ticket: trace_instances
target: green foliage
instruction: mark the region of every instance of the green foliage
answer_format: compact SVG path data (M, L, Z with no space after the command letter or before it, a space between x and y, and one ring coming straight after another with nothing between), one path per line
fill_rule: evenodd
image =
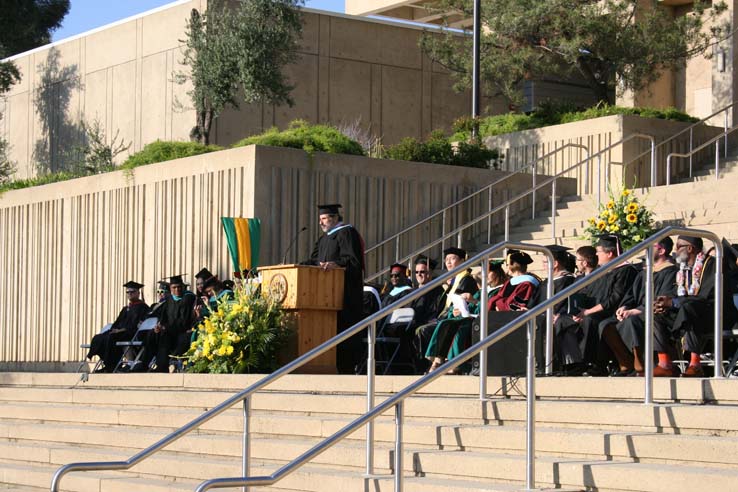
M10 182L12 176L15 171L15 167L14 163L10 161L7 155L8 145L7 141L1 138L0 139L0 189L6 185Z
M193 142L160 141L158 140L147 145L140 151L131 155L121 166L124 169L132 169L139 166L157 163L175 159L187 157L222 150L222 147L211 145L203 145L199 143Z
M489 168L489 161L496 161L499 157L499 152L495 149L488 149L481 143L461 141L454 147L449 138L445 137L441 131L433 131L425 142L410 137L404 138L398 144L388 147L385 152L384 157L391 159L412 161L481 168Z
M86 138L86 142L79 150L83 157L80 172L87 174L98 174L114 170L115 165L114 160L116 156L128 150L133 142L125 143L121 138L119 142L119 130L114 134L110 143L106 142L106 134L98 119L94 119L92 123L82 122L81 126Z
M0 18L0 59L35 48L51 42L51 33L60 26L70 7L70 0L26 0L22 1L0 2L1 13ZM20 73L13 62L0 62L0 95L4 95L14 83L20 82L21 77Z
M229 301L224 297L215 310L198 326L197 336L186 355L185 367L188 372L232 374L241 373L269 373L278 367L277 356L279 349L285 345L290 334L284 323L284 313L280 305L273 302L250 290L248 285L235 290L235 300Z
M208 1L208 9L201 13L193 8L187 24L184 57L182 62L190 71L178 73L175 80L181 84L191 80L192 88L188 93L196 111L196 124L191 136L202 144L208 144L212 122L226 106L239 107L237 95L240 91L243 101L250 103L262 101L271 104L293 104L290 92L292 88L283 75L283 67L296 60L298 44L302 29L301 17L298 7L302 5L303 0L239 0L232 6L227 6L223 0Z
M87 175L79 172L60 171L62 172L44 174L36 177L25 179L12 180L0 185L0 193L12 190L22 189L37 186L53 183L86 176Z
M730 26L719 17L728 9L724 1L695 1L688 15L675 15L672 8L663 6L658 0L607 0L593 1L571 0L483 0L481 6L481 21L485 28L481 34L481 78L490 97L500 95L517 104L522 100L521 90L523 81L554 77L566 79L576 76L585 81L598 101L612 102L616 87L628 90L640 90L659 78L661 71L680 67L688 58L699 55L711 56L711 47L731 35ZM454 72L457 78L457 89L471 87L471 36L459 36L457 32L446 30L441 36L428 33L421 40L422 49L436 62ZM437 11L470 18L472 14L472 0L440 0L436 6Z
M608 105L600 105L584 110L577 110L568 105L545 104L535 111L528 114L514 113L493 116L480 119L480 136L485 137L544 127L554 125L579 121L606 116L619 115L635 115L645 117L692 123L700 120L673 108L659 109L645 107L641 108L630 108ZM455 122L453 128L455 139L467 139L471 133L472 122L470 118L461 118Z
M287 129L282 131L272 128L261 134L248 137L236 143L233 147L239 147L249 145L259 145L296 148L312 153L316 151L341 154L364 155L364 151L359 143L351 139L333 127L325 125L312 125L303 120L294 120Z
M595 246L598 235L610 233L619 235L624 250L629 249L653 233L655 228L652 212L642 205L629 189L623 188L622 192L609 190L609 201L599 205L596 215L588 219L588 225L584 232L586 238Z

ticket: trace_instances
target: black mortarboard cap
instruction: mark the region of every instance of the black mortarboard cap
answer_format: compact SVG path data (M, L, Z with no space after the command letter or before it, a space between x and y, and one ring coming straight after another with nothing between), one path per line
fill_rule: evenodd
M322 205L318 205L319 215L328 214L335 215L339 214L339 208L343 208L341 204L324 204Z
M206 288L212 287L220 283L219 279L215 276L211 276L205 280L203 287Z
M543 246L548 249L552 252L563 252L570 251L572 248L561 245L554 244L552 245L551 245Z
M395 263L390 266L390 271L396 270L400 270L406 272L407 272L408 268L407 265L399 264L400 263Z
M508 254L507 258L509 263L517 263L521 265L527 265L533 263L532 258L526 253L521 251L515 250L508 250Z
M235 283L231 280L225 280L222 282L224 287L225 288L229 290L233 290L235 286Z
M502 267L506 261L502 260L490 260L488 264L488 270L491 271L502 271Z
M145 286L144 285L136 282L134 281L129 281L123 285L123 287L133 289L140 289Z
M457 247L450 247L443 250L444 257L450 254L453 254L458 256L463 259L465 259L467 254L465 250Z
M186 275L187 274L177 274L179 275L175 275L168 277L170 286L173 285L184 285L184 281L182 277Z
M702 238L693 236L682 235L678 235L678 240L681 240L690 244L696 248L697 249L701 251L703 247L703 243Z
M206 268L204 267L194 276L198 279L206 280L213 276L213 274Z
M429 269L433 270L437 267L437 263L436 261L425 256L418 256L415 261L414 263L417 264L423 264L428 265Z
M619 236L615 234L603 234L597 236L598 240L597 245L606 248L614 248L619 256L622 252L622 248Z
M158 284L158 290L167 291L167 293L170 289L170 284L167 282L163 281L159 281Z

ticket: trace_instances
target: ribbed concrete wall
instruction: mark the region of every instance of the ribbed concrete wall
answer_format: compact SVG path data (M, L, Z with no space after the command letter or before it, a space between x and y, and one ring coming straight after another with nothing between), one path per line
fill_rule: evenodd
M227 278L231 269L220 221L221 216L259 217L263 222L262 264L279 263L291 238L305 225L310 229L301 235L287 261L305 259L319 233L314 204L337 201L344 203L347 221L355 224L369 245L501 176L502 172L324 154L310 156L299 150L262 147L248 147L137 168L131 176L121 171L7 193L0 198L0 276L7 286L0 290L0 362L59 362L79 360L83 352L77 347L115 317L125 302L123 283L130 278L145 283L145 300L153 300L156 279L180 273L194 274L202 265ZM513 193L526 187L530 179L519 175L497 194ZM459 220L478 213L487 202L473 204L457 215ZM423 230L407 241L423 241L436 232ZM385 266L393 251L373 258L373 264ZM564 179L559 189L561 193L572 192L574 183Z

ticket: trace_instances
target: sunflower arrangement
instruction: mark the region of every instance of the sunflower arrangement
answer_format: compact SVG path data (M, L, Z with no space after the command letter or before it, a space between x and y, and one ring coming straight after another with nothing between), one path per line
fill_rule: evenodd
M600 204L596 215L588 219L588 224L584 232L585 236L594 245L597 241L597 236L604 234L616 234L620 236L623 248L627 250L653 233L655 226L652 212L641 204L631 190L624 188L619 192L608 189L609 200L605 203Z
M262 373L271 372L277 368L277 352L287 341L290 334L284 322L284 312L279 304L262 296L246 285L235 290L233 300L223 299L211 313L197 328L197 335L185 356L185 367L188 372L223 374L250 373Z

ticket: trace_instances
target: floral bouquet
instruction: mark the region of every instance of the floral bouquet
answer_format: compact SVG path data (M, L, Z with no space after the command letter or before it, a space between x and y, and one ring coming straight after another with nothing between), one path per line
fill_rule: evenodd
M268 373L277 368L277 352L286 342L289 336L289 332L284 323L284 312L279 304L263 297L248 286L243 286L235 290L235 299L227 300L225 296L197 328L197 335L185 356L185 367L188 372L223 374L250 373Z
M652 212L639 203L637 198L630 189L625 188L619 193L608 190L609 201L599 205L597 215L589 219L584 234L594 245L597 241L597 236L604 234L616 234L620 237L623 249L627 250L653 233L655 229Z

